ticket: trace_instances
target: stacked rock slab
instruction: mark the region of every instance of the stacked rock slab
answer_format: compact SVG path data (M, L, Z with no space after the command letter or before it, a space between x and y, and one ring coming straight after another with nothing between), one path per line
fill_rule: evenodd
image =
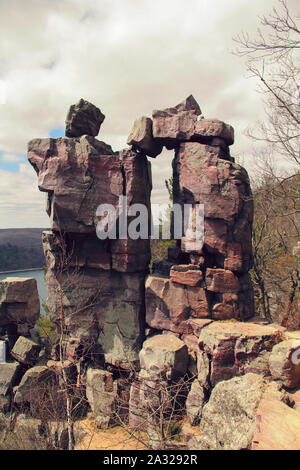
M114 152L110 146L96 139L97 134L104 117L98 108L84 100L80 100L78 104L71 106L66 123L66 137L54 139L35 139L28 143L28 159L37 172L39 189L47 193L47 211L50 218L51 230L43 233L43 245L47 266L46 281L49 293L48 304L51 319L59 326L63 310L66 330L70 336L90 348L95 348L105 362L124 367L137 360L143 337L144 299L144 281L150 259L149 240L111 239L102 240L97 237L96 228L101 216L96 214L99 204L108 204L115 209L117 218L121 218L120 197L127 196L127 208L135 203L143 204L150 210L151 168L145 156L133 150Z
M6 362L0 363L0 412L8 412L10 408L13 388L18 385L25 371L25 367L32 365L37 361L41 347L30 339L30 335L40 314L40 303L36 280L33 278L26 278L8 277L0 282L0 339L4 342L6 351Z
M246 170L234 162L228 147L234 143L234 132L231 126L216 119L204 119L199 106L193 97L189 97L177 106L160 111L153 111L153 139L169 149L175 149L173 164L173 203L183 208L189 204L194 215L198 203L204 205L204 243L198 243L193 233L185 233L181 240L177 240L177 247L181 255L186 254L187 258L183 264L170 259L169 276L155 272L155 276L149 276L146 283L146 319L149 326L158 329L164 329L179 333L183 332L184 322L191 318L211 318L215 320L235 319L244 320L253 316L253 289L248 272L252 265L251 236L252 231L253 205L249 180Z

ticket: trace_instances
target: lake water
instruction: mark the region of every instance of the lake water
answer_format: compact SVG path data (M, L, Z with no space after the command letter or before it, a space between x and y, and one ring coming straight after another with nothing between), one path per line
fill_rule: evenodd
M36 279L37 283L38 290L40 298L41 306L41 313L45 312L42 306L42 305L46 300L48 295L46 286L44 278L44 273L43 269L39 269L37 270L33 270L15 271L13 272L0 274L0 281L8 277L21 277L19 278L26 277L24 278L32 277Z

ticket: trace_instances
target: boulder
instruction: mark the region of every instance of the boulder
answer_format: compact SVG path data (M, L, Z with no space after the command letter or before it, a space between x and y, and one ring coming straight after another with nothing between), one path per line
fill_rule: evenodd
M191 318L206 318L210 316L209 304L205 290L200 287L192 287L172 282L166 278L158 276L148 276L146 283L146 291L145 295L146 303L146 322L152 328L169 330L178 333L183 333L192 330L185 321Z
M292 389L300 385L300 340L296 341L292 339L288 339L279 343L274 346L270 355L269 362L270 371L272 376L275 380L279 380L286 388Z
M211 142L212 139L214 139L213 145L224 145L220 141L216 141L216 138L222 139L226 145L232 145L234 142L234 132L233 127L217 119L201 119L195 123L195 127L193 139L197 139L198 138L204 140L206 139Z
M209 357L211 361L210 372L210 382L213 387L220 381L251 372L264 375L269 375L269 360L270 354L274 346L282 340L282 333L277 329L273 327L255 324L233 321L215 321L201 330L199 338L199 346L201 351Z
M186 411L189 423L193 426L199 425L201 419L203 407L205 403L206 399L205 394L205 389L202 387L197 379L195 379L192 384L186 402Z
M141 368L145 370L150 376L156 378L165 377L169 380L185 374L188 364L188 352L187 347L183 341L173 335L156 335L148 339L143 343L143 347L139 355Z
M149 373L149 371L142 369L131 386L129 408L129 425L136 431L147 431L148 442L151 449L158 450L162 448L163 438L161 427L161 422L162 416L166 423L175 407L176 395L176 387L163 377L155 376Z
M29 365L33 365L37 362L41 348L40 346L31 340L22 336L20 336L16 342L10 354L19 362L23 364Z
M229 293L235 293L240 290L240 286L238 278L234 274L234 273L228 270L222 269L217 269L207 268L206 273L205 282L206 280L206 286L207 290L214 292Z
M271 383L266 389L260 401L256 411L256 424L254 434L252 438L251 447L252 450L274 450L278 451L283 450L300 450L299 442L300 426L300 413L290 407L285 395L280 390L276 389L276 385Z
M143 390L146 385L144 384L143 377L144 371L141 371L136 378L132 383L130 388L129 411L129 427L135 430L144 430L147 417L147 413L146 406L143 395ZM148 376L148 374L145 375Z
M132 146L140 150L150 157L154 158L161 153L163 146L156 141L153 137L152 126L152 121L150 118L143 116L144 117L137 118L134 122L133 127L129 136L127 140L127 144Z
M162 111L154 110L152 114L153 120L153 135L155 139L163 145L164 145L169 149L173 148L181 141L189 140L193 136L197 119L201 112L199 105L195 100L191 94L189 97L173 108L168 108Z
M16 418L14 424L13 433L17 442L17 450L48 450L51 448L49 436L46 433L46 428L44 423L39 419L30 418L24 414L19 414Z
M14 398L14 402L19 405L27 403L31 403L33 410L40 410L40 408L47 407L51 398L54 399L54 394L50 399L49 395L57 386L57 378L54 371L45 366L34 366L26 371L19 385L16 390Z
M32 328L38 319L40 314L40 303L36 279L30 278L7 277L2 281L0 281L0 326L5 326L9 324L13 324L17 325L25 324Z
M265 389L265 385L263 377L253 373L249 373L241 377L235 377L229 380L220 382L216 385L212 392L208 402L203 408L202 413L202 417L199 429L202 437L198 449L205 450L245 450L250 448L255 429L256 421L256 411L262 396Z
M201 270L197 266L190 264L192 265L173 265L170 272L170 281L189 286L194 287L199 285L203 278L203 274Z
M98 135L100 127L105 118L105 116L101 113L100 109L91 103L83 99L80 99L79 102L71 106L68 112L66 120L66 137L79 137L83 135L96 136Z
M86 383L86 395L96 420L98 426L102 428L106 428L117 420L116 414L117 410L118 394L118 387L117 382L113 378L113 374L104 370L90 368L87 370Z

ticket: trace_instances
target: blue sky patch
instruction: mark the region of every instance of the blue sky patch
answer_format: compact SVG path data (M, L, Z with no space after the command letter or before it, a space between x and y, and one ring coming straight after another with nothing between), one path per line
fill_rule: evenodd
M65 137L65 130L62 128L55 128L51 130L50 130L49 134L51 138L54 138Z
M2 161L2 155L6 152L0 151L0 169L4 169L4 170L16 173L19 171L19 167L20 163L25 163L27 160L27 158L25 154L17 154L20 158L18 161L14 162L10 162Z

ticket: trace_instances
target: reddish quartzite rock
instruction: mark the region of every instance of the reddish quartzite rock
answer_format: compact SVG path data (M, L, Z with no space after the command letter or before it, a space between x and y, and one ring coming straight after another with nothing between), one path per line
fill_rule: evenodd
M211 358L211 364L210 383L214 386L217 382L228 379L235 376L242 375L248 372L252 372L265 375L269 375L269 356L274 345L280 342L282 338L282 334L279 330L272 327L255 324L239 322L226 322L213 322L202 329L199 338L199 348Z
M255 432L252 441L251 450L299 450L300 420L300 413L293 409L289 406L282 391L276 391L276 384L272 381L267 387L257 408L256 413L256 421Z
M45 366L34 366L26 371L16 391L14 399L15 403L19 404L23 404L27 402L31 404L36 408L44 402L41 401L47 389L50 390L52 386L58 383L57 377L54 371Z
M223 220L233 226L237 218L243 211L245 197L251 196L249 180L246 170L239 165L222 159L221 154L217 147L207 145L196 142L185 142L180 144L178 150L176 150L173 165L175 183L174 188L174 202L183 203L192 203L196 202L204 204L204 214L205 218L218 219Z
M233 127L217 119L201 119L195 123L194 139L198 137L199 138L205 138L209 139L214 138L219 138L225 141L226 145L232 145L234 142L234 132ZM214 139L214 145L221 142L217 142Z
M40 190L48 193L49 206L48 211L51 221L51 229L75 233L85 232L94 232L97 223L96 210L101 203L111 204L116 208L123 191L123 178L119 158L112 151L111 147L89 136L85 135L79 138L39 139L32 140L28 145L28 159L38 173L38 185Z
M177 283L193 287L199 285L203 278L203 274L200 269L193 265L175 265L171 267L170 276L170 280Z
M243 270L243 256L241 244L234 242L232 242L227 244L227 251L226 255L227 255L224 261L224 268L227 270L238 272L242 272Z
M208 303L204 289L200 287L191 287L171 282L169 279L156 276L148 276L146 283L146 321L149 326L153 328L170 330L176 333L192 332L192 327L185 321L191 318L206 318L210 315Z
M161 153L163 146L156 141L153 137L152 128L152 121L150 118L142 116L144 117L137 118L134 122L133 127L129 136L127 140L127 144L131 145L135 148L139 149L147 155L154 158Z
M225 293L227 292L232 293L240 291L240 284L238 279L230 270L216 269L208 268L206 271L206 286L207 290L214 292L218 292Z
M74 338L80 339L90 349L97 344L102 348L101 356L107 362L117 366L128 368L131 362L137 362L143 336L142 321L144 313L144 275L137 273L121 273L88 268L75 269L71 272L57 272L51 269L47 269L46 280L49 295L47 303L52 321L59 327L61 309L63 309L67 331Z
M51 228L58 231L74 233L94 233L100 216L95 215L100 204L110 204L115 208L117 219L120 214L120 197L127 195L127 208L134 203L141 203L150 208L151 176L151 167L146 157L142 156L131 150L126 150L114 154L111 147L90 136L85 135L79 138L39 139L32 140L28 145L28 159L38 173L38 184L41 191L48 192L48 211L51 221Z
M66 137L79 137L83 135L97 136L99 132L100 127L105 118L105 116L101 113L100 109L91 103L81 98L79 102L71 106L67 115L66 122Z
M197 118L201 113L200 107L191 94L188 98L173 108L168 108L162 111L154 110L152 114L153 120L153 135L158 141L169 149L174 148L180 140L189 140L193 135Z
M232 127L217 119L203 119L199 105L195 100L191 94L189 97L178 105L172 108L168 108L160 111L154 110L152 114L153 118L153 134L155 138L168 148L174 148L179 143L183 141L198 141L203 143L207 142L225 149L234 142L234 132Z

